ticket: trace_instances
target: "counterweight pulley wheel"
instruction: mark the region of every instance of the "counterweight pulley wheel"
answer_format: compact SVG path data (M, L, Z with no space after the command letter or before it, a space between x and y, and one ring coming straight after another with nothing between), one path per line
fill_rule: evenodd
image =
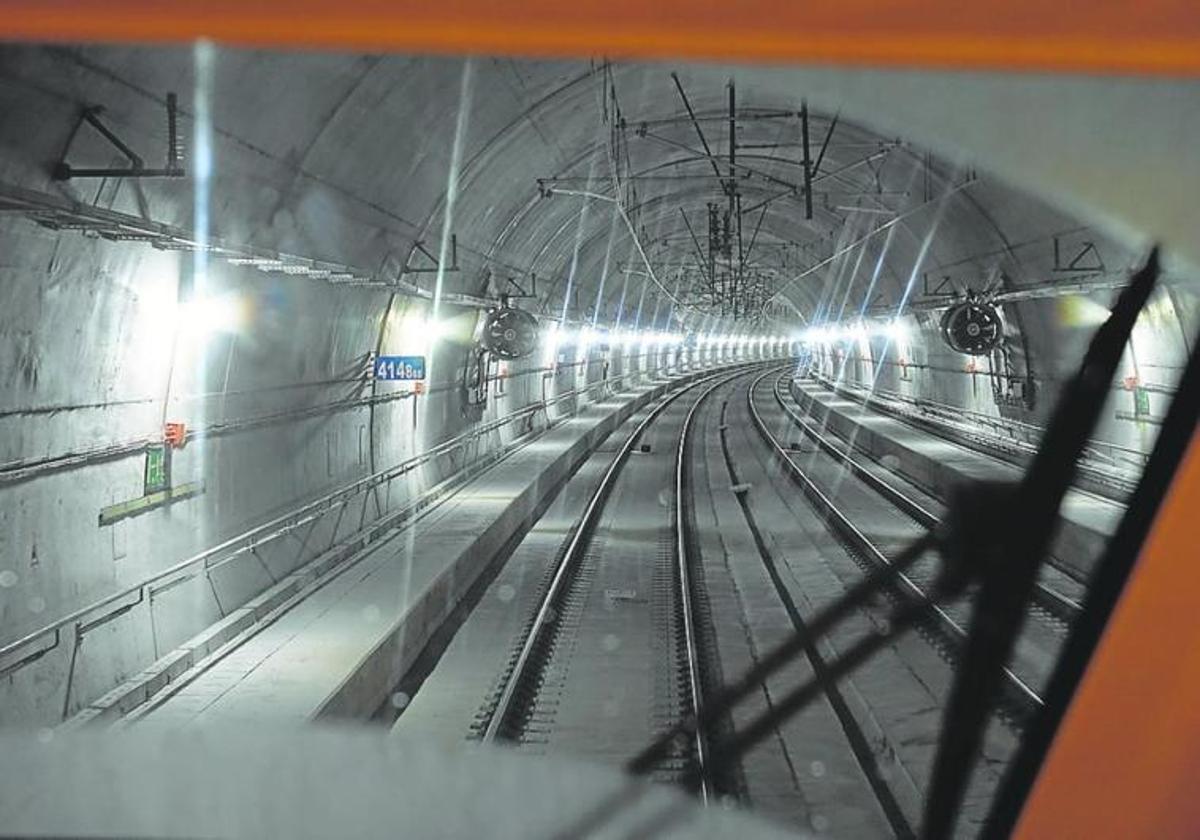
M490 312L483 332L482 341L484 347L496 356L503 359L516 359L528 355L537 347L537 322L533 315L523 310L512 307L505 307Z
M985 355L998 347L1003 339L1002 322L999 310L993 304L976 301L965 301L952 305L941 317L941 332L944 340L949 347L957 352L970 355Z

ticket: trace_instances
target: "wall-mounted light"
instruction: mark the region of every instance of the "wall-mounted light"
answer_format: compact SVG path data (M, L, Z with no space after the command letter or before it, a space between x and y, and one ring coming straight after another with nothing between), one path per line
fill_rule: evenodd
M548 366L553 365L556 361L561 338L561 328L559 322L551 321L545 329L542 336L543 356L542 361L544 366Z
M180 306L178 314L180 327L185 332L194 335L205 335L217 332L236 332L245 326L248 321L249 305L240 295L229 293L223 295L193 299Z

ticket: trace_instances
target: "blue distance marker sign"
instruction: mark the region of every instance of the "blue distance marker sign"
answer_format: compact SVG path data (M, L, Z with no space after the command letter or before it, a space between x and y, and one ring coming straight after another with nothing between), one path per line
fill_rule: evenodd
M380 356L375 359L374 375L377 380L392 381L405 381L424 380L426 375L425 356Z

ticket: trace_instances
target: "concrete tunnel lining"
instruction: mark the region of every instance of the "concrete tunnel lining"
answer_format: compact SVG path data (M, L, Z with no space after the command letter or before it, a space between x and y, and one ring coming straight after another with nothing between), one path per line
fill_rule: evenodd
M198 46L192 49L7 47L0 56L0 182L138 213L140 188L151 218L188 228L195 225L194 181L56 186L46 166L65 144L81 103L103 103L107 119L151 158L163 144L162 98L169 89L180 93L189 153L196 153L197 91L209 90L212 119L211 227L215 233L274 249L371 268L385 274L429 263L412 249L415 238L444 258L448 176L458 135L462 168L452 215L463 271L439 275L447 291L493 294L504 276L543 278L534 309L611 322L633 318L641 289L618 284L614 263L636 264L637 255L607 206L562 195L535 201L538 177L606 177L599 70L581 62L530 62L279 53ZM405 315L428 308L386 288L341 288L212 261L204 281L214 296L232 293L252 301L243 332L180 338L172 333L173 289L194 270L191 255L38 227L17 214L0 213L3 407L0 411L0 463L10 464L151 436L171 418L209 427L329 405L328 413L217 436L181 451L173 468L206 485L198 498L105 528L95 527L97 510L140 492L141 459L119 457L0 486L0 557L20 578L0 602L2 638L12 638L356 476L394 463L465 429L451 390L422 401L415 428L411 401L339 403L368 396L356 376L366 352L403 349ZM934 197L977 165L982 173L969 188L916 213L854 261L841 260L794 290L793 304L810 317L823 304L862 301L869 286L894 306L921 265L947 267L963 284L1002 269L1017 290L1053 277L1049 236L1094 241L1115 273L1134 263L1150 237L1166 244L1173 273L1188 280L1195 262L1196 160L1190 151L1200 123L1193 82L854 71L698 68L680 68L681 77L720 154L724 83L732 75L746 111L798 108L800 90L812 103L817 136L840 110L838 144L915 142L874 171L865 165L840 176L843 190L913 191L914 165L929 147ZM1044 419L1060 376L1080 354L1087 331L1061 325L1047 301L1010 304L1023 324L1024 354L1047 381L1032 420ZM629 121L669 119L658 131L678 144L696 145L663 65L617 65L612 78ZM1138 349L1145 377L1168 388L1198 321L1194 284L1176 283ZM810 225L791 200L771 204L763 222L764 243L800 243L820 255L873 228L822 210ZM682 187L653 195L640 220L669 263L689 250L676 207L700 208L704 191ZM476 312L446 305L440 313L458 324L433 356L434 375L444 384L456 375ZM968 379L931 378L914 393L951 404L998 412ZM913 362L959 364L936 340L936 324L921 314L910 351ZM513 378L503 409L493 399L485 419L542 398L538 375ZM669 161L680 149L646 142L629 151L639 170ZM746 120L738 143L768 142L781 132L767 120ZM72 159L105 161L111 150L81 133L71 148ZM190 589L181 611L215 616L228 607ZM1112 419L1102 434L1141 447L1153 438ZM830 144L829 170L855 163L861 151ZM112 672L127 672L139 660L113 639ZM443 477L447 464L410 478L410 495ZM65 711L73 702L58 684L39 699ZM373 500L354 513L365 520L397 499ZM772 176L795 178L793 168L754 160ZM768 197L765 185L748 178L748 195ZM672 169L686 173L708 166L703 159ZM295 558L267 558L285 569Z

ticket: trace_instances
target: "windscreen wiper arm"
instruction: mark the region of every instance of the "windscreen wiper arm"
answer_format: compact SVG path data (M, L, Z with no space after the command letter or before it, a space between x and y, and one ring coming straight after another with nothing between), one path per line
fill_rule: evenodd
M925 807L922 835L929 840L941 840L950 836L983 739L993 701L1024 620L1037 575L1056 531L1061 504L1076 472L1076 466L1105 405L1113 379L1138 316L1154 287L1158 273L1158 252L1155 248L1121 293L1109 316L1093 337L1079 369L1065 387L1028 470L1016 484L968 484L951 503L942 548L950 568L958 568L980 580L961 660L944 714L940 741Z

